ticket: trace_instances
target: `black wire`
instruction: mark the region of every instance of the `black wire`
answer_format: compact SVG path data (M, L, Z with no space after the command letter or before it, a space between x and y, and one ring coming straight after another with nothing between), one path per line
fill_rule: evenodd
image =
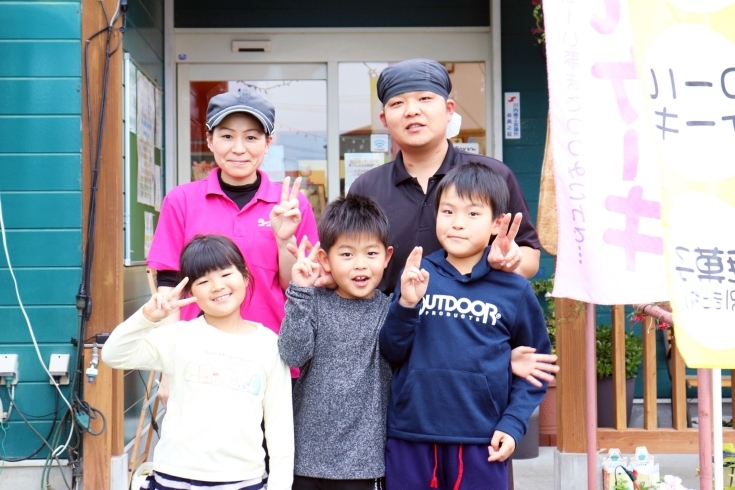
M34 452L27 456L16 458L6 458L0 457L0 461L13 462L21 462L32 458L38 454L43 448L48 446L48 439L50 439L54 433L58 415L58 404L59 398L58 391L54 390L56 394L55 401L56 412L53 412L54 417L48 434L45 439L39 434L23 416L21 411L13 400L11 400L10 405L14 407L24 421L36 434L42 440L41 444Z

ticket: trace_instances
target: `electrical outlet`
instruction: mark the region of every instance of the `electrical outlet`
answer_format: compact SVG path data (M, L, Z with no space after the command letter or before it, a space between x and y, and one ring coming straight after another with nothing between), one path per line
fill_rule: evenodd
M52 377L57 380L59 385L69 385L69 376L70 354L51 354L49 362L49 372ZM50 379L49 384L55 384Z
M12 381L11 384L17 384L18 378L18 354L0 354L0 385L6 384L6 378L12 377Z

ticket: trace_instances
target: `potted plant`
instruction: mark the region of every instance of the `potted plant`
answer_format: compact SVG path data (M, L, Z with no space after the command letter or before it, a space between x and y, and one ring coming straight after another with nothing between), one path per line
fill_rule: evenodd
M613 391L612 374L613 370L612 357L612 328L608 325L598 325L596 334L597 354L597 399L598 427L614 427ZM626 388L626 404L627 420L630 421L635 384L635 380L638 369L642 361L643 351L642 339L630 331L625 331L625 366Z

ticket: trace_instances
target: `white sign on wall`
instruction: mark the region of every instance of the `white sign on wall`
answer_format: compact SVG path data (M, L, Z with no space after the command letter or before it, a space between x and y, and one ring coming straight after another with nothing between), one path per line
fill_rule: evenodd
M505 139L521 139L520 113L520 92L505 92L504 97L504 113Z
M371 152L376 153L389 153L391 145L390 140L390 136L387 134L371 134L370 138L371 146Z

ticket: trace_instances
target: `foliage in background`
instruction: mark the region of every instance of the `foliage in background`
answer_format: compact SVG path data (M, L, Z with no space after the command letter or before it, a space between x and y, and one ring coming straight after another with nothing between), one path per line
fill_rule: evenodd
M532 0L531 2L533 6L533 16L535 23L535 27L531 28L531 32L535 37L537 45L543 45L545 42L545 31L543 11L542 4L542 0Z
M534 279L531 284L534 292L537 296L544 309L544 316L546 323L547 329L551 343L552 353L556 354L556 323L555 300L549 295L553 289L554 281L553 276L546 279Z
M597 328L596 338L597 350L597 374L598 378L607 377L612 376L613 369L612 360L612 328L608 325L599 325ZM634 378L642 361L643 345L642 339L629 331L625 331L625 375L626 379Z

